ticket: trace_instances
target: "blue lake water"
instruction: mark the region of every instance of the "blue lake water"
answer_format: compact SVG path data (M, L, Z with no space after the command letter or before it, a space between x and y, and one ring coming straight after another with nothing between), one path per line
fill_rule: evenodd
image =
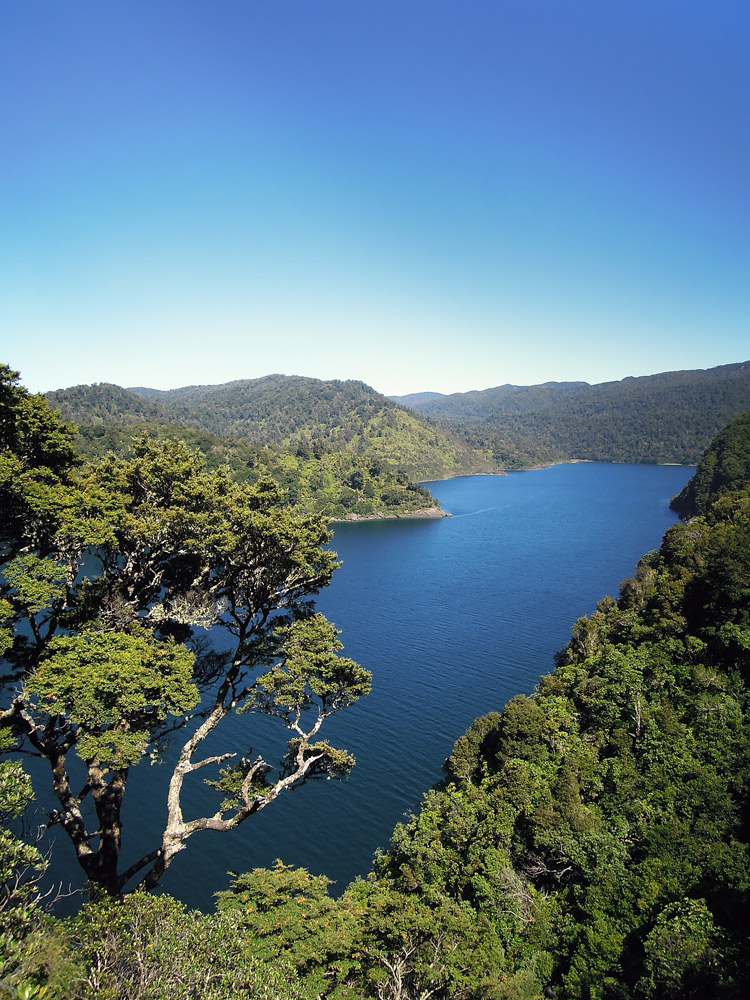
M167 873L163 887L193 906L210 909L214 892L228 886L228 872L270 865L278 857L334 879L339 890L358 874L367 874L376 848L386 846L396 823L418 808L423 793L440 778L442 764L456 740L477 716L501 708L515 693L531 693L540 676L553 668L553 654L567 642L575 619L592 611L605 593L616 595L620 581L631 574L641 554L657 546L665 529L676 520L667 505L692 474L692 468L584 463L497 476L473 476L426 484L452 517L435 520L394 520L336 525L333 545L344 563L316 604L341 629L346 653L373 671L372 695L328 721L320 736L355 753L358 762L349 780L314 782L288 793L230 835L197 833ZM168 780L167 768L140 766L128 789L125 828L127 861L154 844L147 831ZM234 744L244 751L250 738L261 753L276 721L245 716L228 723L215 749ZM215 801L198 780L183 810L187 819ZM58 863L55 871L73 879L76 866ZM58 848L70 851L59 837Z

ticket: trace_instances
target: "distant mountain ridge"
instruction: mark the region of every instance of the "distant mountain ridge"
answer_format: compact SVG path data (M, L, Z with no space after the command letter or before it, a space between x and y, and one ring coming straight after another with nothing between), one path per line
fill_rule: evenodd
M571 387L577 388L592 387L589 383L583 381L571 382L564 382L548 381L548 382L527 386L518 385L507 383L482 390L468 390L463 393L456 393L446 394L428 391L409 394L401 396L389 396L392 400L406 406L414 407L424 404L427 409L441 410L445 401L471 400L486 399L519 393L525 393L531 390L557 389L564 390Z
M361 381L324 380L276 374L217 385L193 385L171 390L106 385L78 386L46 394L48 399L64 418L78 423L91 448L122 439L128 427L164 436L179 427L182 437L203 436L200 446L218 461L223 449L230 449L235 466L254 462L246 456L267 448L304 459L325 455L347 456L350 463L370 461L407 481L528 467L563 461L586 460L696 464L720 428L750 407L750 361L703 370L675 371L591 385L585 382L549 382L533 386L506 385L457 394L421 393L388 399ZM347 478L343 464L337 474ZM291 484L293 469L285 473Z
M413 407L420 403L432 400L445 398L445 394L437 392L428 392L413 393L403 396L389 396L388 398L400 404Z
M426 478L477 470L490 471L491 464L449 429L394 402L360 381L319 380L305 377L274 374L251 380L239 380L219 385L191 386L165 391L137 388L129 391L170 413L175 421L187 426L196 426L224 438L235 438L258 445L303 450L316 444L318 449L355 455L367 453L395 465L414 478Z
M444 396L421 393L394 398L425 416L438 418L461 432L467 444L490 451L497 462L511 466L526 453L532 462L583 460L696 464L717 432L734 417L750 408L750 361L703 370L675 371L591 385L585 382L550 382L534 386L503 385L488 389Z
M491 458L468 445L454 430L395 403L359 381L324 381L297 376L272 375L213 386L190 386L167 391L139 387L131 390L109 384L78 386L46 394L49 402L65 419L79 425L78 448L87 459L101 457L110 450L122 455L130 452L134 435L143 434L160 439L174 436L203 451L210 468L226 464L239 479L255 481L264 474L274 477L290 503L308 511L323 511L335 518L440 514L438 502L417 481L479 471L500 471Z

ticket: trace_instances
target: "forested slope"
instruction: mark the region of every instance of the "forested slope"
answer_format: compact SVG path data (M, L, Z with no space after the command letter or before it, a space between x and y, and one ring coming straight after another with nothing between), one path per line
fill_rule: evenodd
M412 478L425 478L475 470L479 464L489 469L489 463L463 443L450 431L422 418L358 381L324 381L296 376L270 375L263 378L212 386L193 386L164 392L139 388L131 390L171 410L178 420L199 420L202 428L223 437L234 437L264 446L340 452L352 455L368 454L395 464Z
M553 383L527 387L507 385L476 392L424 398L426 394L398 398L422 414L440 418L462 432L468 444L490 450L497 460L509 466L551 461L582 460L695 464L716 433L731 419L750 408L750 362L704 370L672 372L593 385L581 382Z
M750 411L739 416L719 433L700 461L695 475L672 501L671 506L683 519L702 513L720 496L739 488L750 481Z
M158 440L174 437L202 450L210 468L227 465L236 479L252 482L270 474L285 491L289 502L311 512L323 511L333 517L403 516L438 507L436 500L415 480L496 468L489 458L468 447L453 433L393 403L360 382L331 382L284 376L270 376L263 379L164 392L146 389L130 390L107 384L75 387L46 394L51 407L78 426L77 447L86 459L97 459L111 451L121 455L132 454L133 440L143 435Z

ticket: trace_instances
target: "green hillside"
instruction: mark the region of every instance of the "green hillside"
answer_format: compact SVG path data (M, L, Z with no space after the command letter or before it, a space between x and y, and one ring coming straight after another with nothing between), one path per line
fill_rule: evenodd
M481 391L432 398L400 397L400 401L426 416L437 417L461 431L467 444L489 450L498 461L519 465L550 461L583 460L696 464L716 433L730 420L750 407L750 361L706 370L678 371L593 385L580 382L554 383L525 387L507 385Z
M296 376L270 375L263 378L212 386L192 386L169 391L160 391L137 388L130 391L171 412L179 422L192 423L198 420L202 428L222 437L233 437L261 445L295 450L315 447L318 451L341 452L352 455L375 455L416 480L490 468L490 462L456 437L454 433L398 404L358 381L324 381Z
M416 480L493 469L489 460L466 445L453 433L378 394L361 382L322 382L318 380L274 375L266 378L205 387L189 387L168 392L146 389L128 390L109 384L75 387L46 394L50 405L79 428L76 444L84 458L100 458L110 450L122 455L131 455L134 438L144 434L155 439L176 438L202 450L211 469L227 464L237 480L255 482L263 475L271 475L285 491L289 503L311 512L324 512L335 518L409 515L440 506Z
M684 519L703 513L718 497L741 487L750 480L750 411L738 417L719 433L700 461L695 475L672 501L671 506Z

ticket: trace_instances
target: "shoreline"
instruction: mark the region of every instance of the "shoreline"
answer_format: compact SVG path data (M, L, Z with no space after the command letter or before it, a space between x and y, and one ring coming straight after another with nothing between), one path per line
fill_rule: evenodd
M454 516L438 506L431 507L405 513L389 513L381 512L365 515L353 513L344 517L330 518L328 524L356 523L381 520L426 519L436 519ZM577 464L595 464L601 460L581 459L570 459L520 469L502 470L495 472L464 472L439 478L422 480L419 484L424 485L433 482L445 482L451 479L478 476L505 476L511 473L535 471L540 471L560 465ZM696 468L688 463L645 463L601 462L601 464L616 465L630 465L645 464L663 467Z
M333 524L350 523L379 520L427 519L436 519L453 516L448 512L444 511L438 505L404 513L389 513L379 512L365 515L353 513L343 517L329 519L329 523Z
M541 464L525 466L520 468L504 469L493 472L481 471L456 473L429 479L419 480L420 484L431 482L443 482L450 479L474 476L504 476L513 473L531 471L538 471L561 465L576 464L634 465L653 465L659 467L695 468L698 463L656 462L628 462L598 459L562 459Z

